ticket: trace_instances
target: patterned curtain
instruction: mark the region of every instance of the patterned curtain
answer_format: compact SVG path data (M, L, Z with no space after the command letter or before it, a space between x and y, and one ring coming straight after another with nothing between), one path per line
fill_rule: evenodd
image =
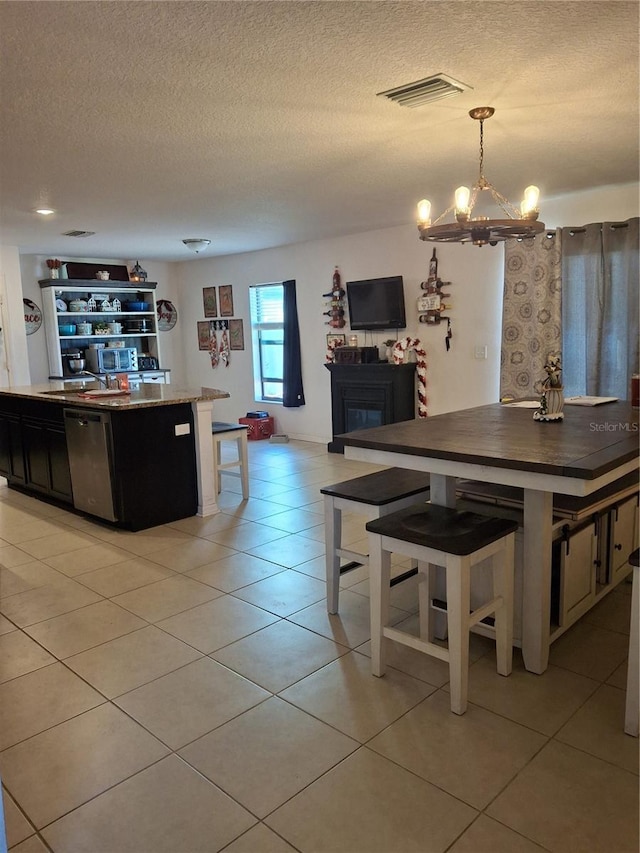
M545 378L544 365L550 353L561 353L562 337L561 308L561 232L545 232L521 242L509 240L505 242L505 276L503 306L500 397L520 398L538 395L541 380Z

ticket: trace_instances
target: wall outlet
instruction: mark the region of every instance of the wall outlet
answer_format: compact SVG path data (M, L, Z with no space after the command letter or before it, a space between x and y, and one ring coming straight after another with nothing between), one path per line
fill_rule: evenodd
M474 358L480 360L487 359L488 349L486 345L476 345L474 351Z
M175 435L177 436L190 434L191 429L190 424L186 423L182 424L175 424Z

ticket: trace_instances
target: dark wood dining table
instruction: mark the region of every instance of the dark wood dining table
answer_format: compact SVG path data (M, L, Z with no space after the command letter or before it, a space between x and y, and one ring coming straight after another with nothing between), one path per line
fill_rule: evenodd
M585 497L638 468L639 456L638 410L626 402L618 401L596 406L565 405L563 421L549 422L533 421L533 409L497 403L343 434L345 457L393 467L402 467L431 473L431 502L455 507L457 478L523 488L523 514L524 538L522 650L526 670L540 674L549 666L553 498L554 493Z

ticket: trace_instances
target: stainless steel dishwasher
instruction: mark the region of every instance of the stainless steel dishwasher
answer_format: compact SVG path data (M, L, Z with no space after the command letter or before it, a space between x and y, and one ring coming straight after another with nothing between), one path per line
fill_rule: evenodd
M111 419L109 414L75 409L64 409L64 419L72 486L73 498L75 508L110 521L117 521L113 496L113 448L111 430Z

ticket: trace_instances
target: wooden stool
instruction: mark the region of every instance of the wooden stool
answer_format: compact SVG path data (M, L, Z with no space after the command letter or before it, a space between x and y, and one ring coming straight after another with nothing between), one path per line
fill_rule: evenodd
M390 639L449 663L451 711L463 715L467 706L469 652L469 629L492 613L495 618L497 672L505 676L511 674L512 660L513 616L514 537L518 524L514 521L430 504L423 507L411 507L368 523L370 559L371 649L373 675L382 676L385 671L385 639ZM419 595L421 637L417 637L388 626L390 561L391 553L399 553L417 560L420 574ZM429 623L430 600L429 564L446 567L448 649L435 645ZM473 565L492 557L494 599L470 613L470 576Z
M404 469L392 468L321 488L321 492L324 496L326 577L327 589L327 609L330 614L338 613L340 574L361 565L368 565L368 555L347 549L342 547L342 511L349 511L365 516L367 520L373 520L410 505L414 505L421 495L426 502L429 496L429 474ZM341 568L341 558L352 561Z
M624 730L630 736L638 737L639 731L639 707L640 703L639 692L639 641L640 597L640 549L636 549L629 557L629 562L633 567L632 600L629 645Z
M212 422L212 434L214 445L214 483L217 494L221 491L221 473L224 469L230 476L239 477L242 482L242 494L244 499L249 499L248 455L247 450L247 427L244 425L219 422ZM235 441L237 445L237 458L233 461L222 463L221 458L221 441ZM232 468L239 468L239 471L226 470Z

